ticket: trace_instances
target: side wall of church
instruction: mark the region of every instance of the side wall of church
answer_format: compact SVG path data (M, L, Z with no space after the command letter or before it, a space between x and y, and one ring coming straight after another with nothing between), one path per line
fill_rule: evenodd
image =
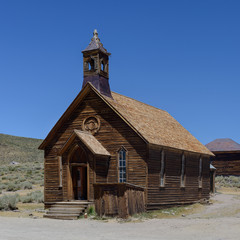
M156 209L163 205L169 204L188 203L192 203L204 198L208 199L210 190L210 160L208 156L186 152L169 149L165 149L157 146L155 147L151 146L149 150L148 175L148 209ZM160 182L161 174L161 165L162 151L164 151L164 184L162 187ZM184 154L185 163L184 168L184 186L181 186L182 162L182 155ZM201 185L199 176L200 172L199 166L200 157L202 160L202 181Z

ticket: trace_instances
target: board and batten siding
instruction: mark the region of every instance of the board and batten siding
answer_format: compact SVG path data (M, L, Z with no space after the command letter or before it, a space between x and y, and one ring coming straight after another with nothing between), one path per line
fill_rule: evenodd
M150 209L156 209L162 205L188 203L195 202L201 199L209 198L210 184L209 178L210 176L210 166L209 157L205 156L201 156L202 160L202 187L200 187L199 180L199 164L200 154L196 154L192 153L184 152L185 162L185 186L181 188L181 171L182 157L183 151L161 148L158 146L151 146L149 149L148 172L148 186L147 207L150 211ZM160 177L161 159L161 155L162 149L164 149L165 161L165 179L164 187L160 186Z
M92 91L91 91L72 113L68 120L64 122L55 134L54 138L50 142L50 143L45 150L45 202L54 202L63 200L64 191L68 191L64 187L66 184L66 178L62 178L63 184L63 188L59 188L59 168L58 153L71 135L74 129L82 130L82 124L84 119L91 116L99 118L101 125L100 130L94 135L95 137L111 155L107 175L105 176L99 162L91 165L90 169L94 172L94 176L89 179L91 186L95 183L102 182L114 183L118 182L118 177L117 152L123 145L127 152L127 182L144 187L146 186L147 180L147 170L146 163L147 145L123 120ZM63 176L69 175L67 168L63 165ZM95 168L99 168L96 171ZM91 199L93 197L92 192Z

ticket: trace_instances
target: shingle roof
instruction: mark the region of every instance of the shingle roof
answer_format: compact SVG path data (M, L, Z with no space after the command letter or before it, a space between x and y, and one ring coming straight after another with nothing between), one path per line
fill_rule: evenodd
M78 130L74 129L73 133L72 134L68 139L59 152L61 154L62 154L67 150L69 146L77 136L80 140L93 154L98 155L107 156L111 156L110 154L102 145L92 134Z
M105 97L110 104L139 132L149 143L165 146L177 149L185 150L209 155L214 155L202 144L192 135L178 122L168 113L162 110L146 104L131 98L112 92L113 99Z
M240 144L239 144L231 139L227 138L219 138L221 139L216 139L213 141L207 144L206 143L206 147L211 151L216 152L235 151L240 151Z
M89 149L89 150L95 154L100 155L110 156L110 154L102 145L93 135L87 132L80 131L75 129L74 131L76 134L80 139Z
M214 154L210 151L193 136L167 112L122 95L112 92L113 99L102 95L92 84L88 82L52 129L41 145L40 144L39 149L44 149L57 132L59 128L68 118L88 93L89 91L93 91L104 101L140 136L147 142L149 143L168 147L202 154L212 155Z

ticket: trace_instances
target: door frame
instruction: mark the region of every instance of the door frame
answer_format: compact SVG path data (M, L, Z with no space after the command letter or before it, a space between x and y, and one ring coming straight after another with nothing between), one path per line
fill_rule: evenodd
M89 201L89 192L90 188L89 173L89 163L70 163L70 160L72 156L75 152L80 146L79 146L76 144L71 150L68 155L67 160L67 200L70 201L79 201L74 199L73 185L72 172L72 168L73 166L86 167L87 169L87 201ZM82 148L82 149L85 153L88 156L87 152Z
M86 178L87 184L86 183L87 187L87 200L89 200L89 164L87 163L88 164L84 163L74 163L70 164L70 171L72 183L72 192L73 190L73 184L72 171L72 167L85 167L86 169L87 174ZM76 201L78 200L74 199L74 192L72 196L73 198L72 200Z

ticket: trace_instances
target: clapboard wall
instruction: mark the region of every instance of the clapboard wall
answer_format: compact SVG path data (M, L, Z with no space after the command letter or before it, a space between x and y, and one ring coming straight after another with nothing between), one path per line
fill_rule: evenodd
M149 149L148 172L148 186L147 209L157 209L163 205L188 203L195 202L201 199L209 198L210 184L210 161L208 156L201 156L200 154L181 151L172 149L162 148L159 146L151 146ZM164 149L165 161L165 182L164 187L160 186L161 153ZM185 157L185 186L181 188L181 167L182 157L183 153ZM200 156L202 159L202 184L199 188L199 162Z
M235 151L237 152L214 152L215 156L215 157L212 158L212 164L216 169L216 175L221 175L226 176L231 175L240 176L240 151Z

